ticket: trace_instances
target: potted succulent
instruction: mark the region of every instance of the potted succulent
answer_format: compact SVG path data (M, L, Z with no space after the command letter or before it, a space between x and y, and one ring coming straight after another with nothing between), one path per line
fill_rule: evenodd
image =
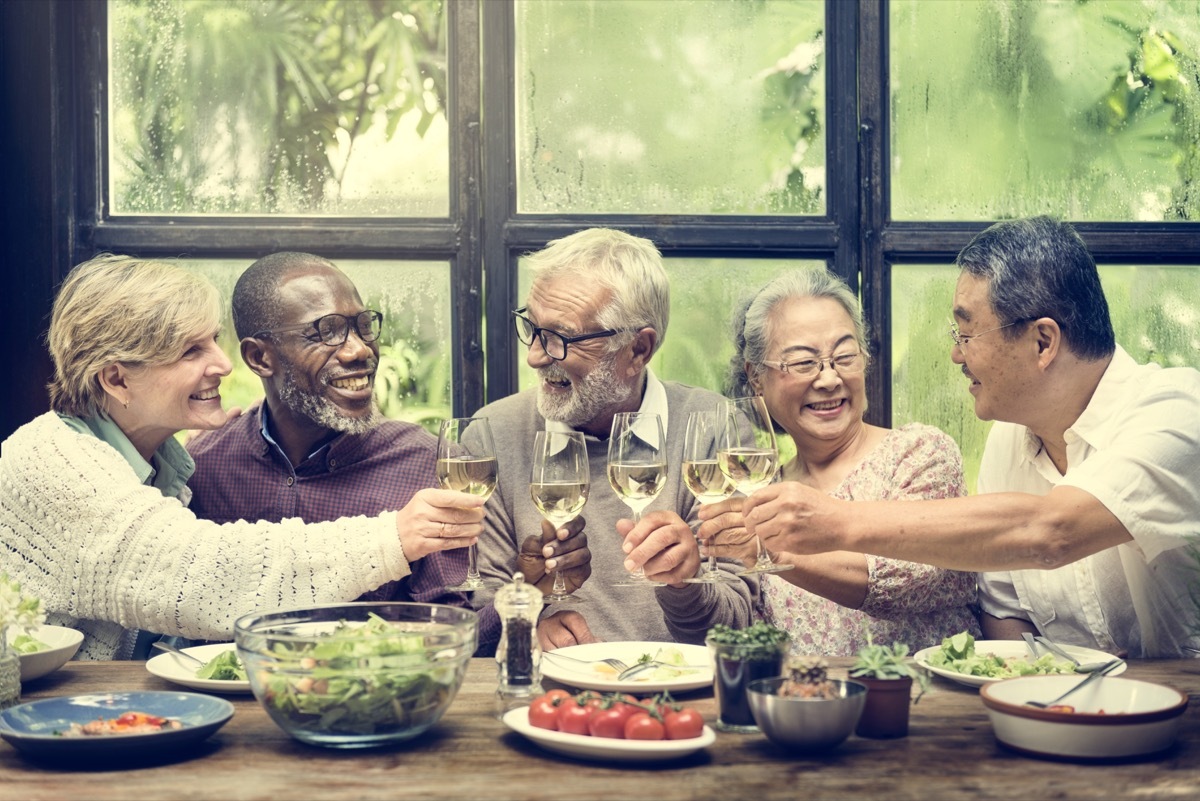
M890 738L907 736L912 685L915 679L918 685L918 694L912 702L918 701L928 687L929 676L908 659L908 646L897 642L889 646L874 643L868 630L866 645L859 650L849 672L850 677L865 684L868 690L865 706L855 732L858 736L872 738Z

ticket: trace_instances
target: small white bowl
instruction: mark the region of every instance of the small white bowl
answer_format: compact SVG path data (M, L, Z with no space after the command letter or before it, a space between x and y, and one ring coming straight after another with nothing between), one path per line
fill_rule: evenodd
M1105 677L1063 700L1075 711L1042 709L1026 705L1028 700L1049 702L1083 680L1079 675L1022 676L986 685L979 690L998 741L1009 748L1032 755L1085 760L1137 757L1165 750L1174 743L1188 702L1186 695L1170 687L1133 679Z
M50 648L27 654L19 654L20 670L20 680L25 682L42 677L60 668L75 655L82 643L83 635L80 631L66 627L44 625L28 631L29 635L46 644ZM10 628L7 634L7 639L10 644L17 634Z

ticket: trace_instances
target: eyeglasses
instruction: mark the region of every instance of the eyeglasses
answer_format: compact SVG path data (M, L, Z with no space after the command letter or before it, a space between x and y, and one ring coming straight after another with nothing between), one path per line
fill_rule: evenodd
M865 367L865 362L860 351L855 351L823 357L804 359L791 362L764 362L764 365L801 379L811 379L819 375L827 365L840 375L850 375L862 372Z
M1023 323L1031 322L1037 319L1035 316L1030 318L1023 318L1004 325L983 331L973 335L964 335L960 333L957 324L952 324L948 332L949 336L960 349L965 349L970 341L985 334L1000 330Z
M345 315L334 313L323 316L311 322L258 331L254 333L253 337L300 329L312 329L303 337L313 342L320 342L328 346L341 347L348 339L352 324L359 338L364 342L371 342L377 339L381 332L383 315L379 311L367 310L354 315Z
M527 306L512 311L518 338L526 346L532 345L534 337L538 338L545 353L553 360L565 360L568 345L579 342L600 338L610 337L622 332L625 329L609 329L602 331L574 336L568 336L553 330L537 326L522 314L527 311Z

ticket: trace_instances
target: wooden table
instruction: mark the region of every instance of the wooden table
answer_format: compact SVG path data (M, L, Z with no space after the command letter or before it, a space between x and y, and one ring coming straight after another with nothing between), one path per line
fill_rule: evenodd
M706 750L677 762L639 766L586 762L549 754L492 717L496 672L493 660L475 659L463 687L441 723L419 741L386 751L339 751L303 746L279 730L251 696L229 696L237 709L234 718L210 740L178 762L134 769L80 770L28 761L6 743L0 743L0 799L10 801L117 799L197 799L295 801L311 799L495 799L573 801L580 799L681 801L697 799L917 799L1167 799L1200 798L1200 668L1200 659L1132 662L1126 675L1171 685L1192 696L1177 745L1151 760L1117 765L1084 765L1026 758L1001 748L996 742L977 691L935 678L930 692L914 707L909 737L890 742L852 737L836 750L820 756L792 756L778 750L761 735L718 734L716 742ZM140 662L76 662L25 688L24 700L117 690L180 689L147 673ZM684 697L711 722L716 712L711 692L701 690ZM833 676L843 675L849 660L832 658Z

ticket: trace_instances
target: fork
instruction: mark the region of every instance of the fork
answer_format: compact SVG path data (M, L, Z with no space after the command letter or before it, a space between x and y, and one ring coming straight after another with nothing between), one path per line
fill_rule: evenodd
M545 651L542 656L563 659L582 664L590 665L601 664L606 664L619 674L627 670L629 666L620 660L613 658L607 658L595 660L585 660L557 653L557 651Z
M1042 636L1037 636L1032 638L1048 650L1069 661L1074 665L1076 673L1088 673L1097 671L1111 663L1105 662L1098 662L1082 663L1055 643Z
M650 660L650 661L639 663L628 668L617 675L617 680L622 681L628 679L637 674L647 669L660 667L667 667L682 670L700 670L705 669L709 666L700 666L684 664L677 664L665 662L657 660Z
M1057 705L1063 700L1089 684L1099 679L1122 664L1123 660L1117 658L1104 664L1087 675L1084 679L1073 686L1063 694L1049 702L1041 702L1030 700L1025 701L1025 705L1032 706L1037 708L1044 709Z
M169 653L178 658L184 659L203 667L205 662L185 652L170 644L160 641L155 641L150 645L156 649Z

